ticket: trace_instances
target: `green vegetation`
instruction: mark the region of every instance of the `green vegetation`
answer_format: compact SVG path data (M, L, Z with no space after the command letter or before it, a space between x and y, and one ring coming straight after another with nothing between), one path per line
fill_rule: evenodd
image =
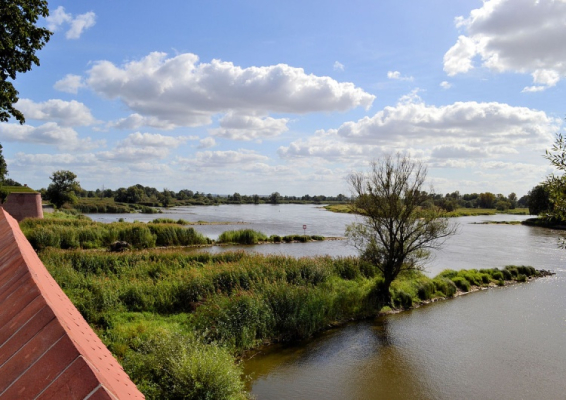
M186 228L175 224L153 223L135 223L117 222L108 224L92 221L87 217L68 214L60 212L45 219L27 219L21 222L20 227L35 250L42 250L48 247L66 249L99 249L108 248L114 241L123 241L136 248L152 248L156 246L184 246L210 244L211 240L196 231L192 227Z
M266 235L261 232L255 231L251 229L245 229L241 230L232 230L223 232L219 237L217 243L228 243L251 244L256 244L260 242L266 241L269 239Z
M529 215L530 213L528 208L521 208L509 209L505 211L495 210L497 209L475 208L463 208L461 207L449 212L445 214L448 217L457 217L470 216L487 215L504 214L525 215ZM332 205L328 205L324 207L326 210L339 213L352 213L352 207L348 204L336 204Z
M440 248L445 239L456 232L456 226L445 217L445 211L436 206L425 206L428 197L422 190L427 174L427 168L420 162L398 153L395 157L389 156L372 163L369 171L352 174L349 179L350 186L356 197L352 204L353 210L361 216L357 222L352 223L346 227L346 235L350 241L358 250L361 258L375 266L383 275L383 282L380 286L379 291L385 305L391 302L391 285L403 271L421 270L420 262L428 257L430 250ZM401 304L406 307L407 299L403 298Z
M122 253L45 248L38 254L52 275L123 366L148 399L185 398L245 398L242 373L237 361L246 351L266 343L306 338L330 326L355 319L370 317L393 308L404 309L432 300L457 295L457 286L469 291L472 286L495 286L504 280L520 280L537 274L532 267L507 267L503 270L446 271L432 280L416 270L404 272L391 284L391 304L383 304L380 296L384 280L376 267L356 257L333 258L329 257L299 258L277 255L268 256L238 252L215 254L194 252L187 248L134 250ZM91 222L83 219L50 219L61 227L88 227ZM145 224L149 232L151 225L182 229L174 224ZM47 229L56 225L47 223L42 228ZM21 226L25 228L31 223L24 221ZM136 228L141 224L128 224Z
M121 221L110 223L93 222L89 217L65 210L46 214L45 219L26 219L20 223L21 229L35 250L42 250L49 247L65 249L107 249L116 241L126 242L131 246L138 249L175 246L191 246L212 245L213 241L199 233L192 227L186 227L190 222L181 219L177 220L162 218L158 218L147 224L138 222L130 223ZM277 235L268 237L262 233L249 229L227 231L221 234L217 243L222 244L244 244L248 245L266 242L278 243L285 242L302 242L324 240L323 236L291 235L282 237Z
M39 66L39 59L36 54L49 40L52 33L47 29L36 25L41 17L46 18L49 14L48 2L44 0L1 0L0 5L2 12L0 20L0 41L1 45L0 68L0 121L7 122L11 116L17 119L22 125L25 121L24 115L13 106L18 102L18 93L13 84L18 74L28 72L34 64Z

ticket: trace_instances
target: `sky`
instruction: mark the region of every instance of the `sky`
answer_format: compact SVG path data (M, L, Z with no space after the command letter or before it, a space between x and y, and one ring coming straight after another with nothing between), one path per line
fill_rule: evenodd
M353 172L367 170L369 163L399 152L424 163L428 169L428 182L437 194L487 192L523 195L553 172L544 154L563 127L565 108L566 48L566 0L416 0L348 1L178 0L122 2L108 1L49 1L50 16L38 22L55 33L39 54L40 64L14 81L20 99L16 106L27 117L24 126L13 120L0 124L0 140L11 178L36 189L49 186L51 174L58 170L72 170L85 190L126 187L136 184L177 191L183 189L216 194L239 194L325 195L350 194L346 177Z

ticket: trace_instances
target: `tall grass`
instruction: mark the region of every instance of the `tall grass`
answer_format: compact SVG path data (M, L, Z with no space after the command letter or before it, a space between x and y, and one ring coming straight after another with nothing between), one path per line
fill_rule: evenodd
M329 257L297 258L279 255L264 255L235 252L216 254L200 253L184 249L149 249L122 253L92 252L46 248L39 255L54 278L120 361L128 373L148 398L242 398L241 370L235 360L242 352L268 342L307 338L333 324L376 315L383 307L379 293L383 280L376 268L354 257L335 258ZM518 278L536 273L531 267L508 267L502 270L445 271L433 280L418 272L404 273L391 286L393 306L407 309L417 302L455 295L458 280L486 285L498 281L499 274ZM158 235L151 232L151 227L165 224L129 224L141 230L136 235ZM78 242L102 240L90 233L75 238ZM91 225L86 223L81 228L87 232ZM114 236L121 236L118 223ZM182 228L166 223L169 228ZM41 229L54 227L47 224Z
M221 234L218 239L218 243L228 243L251 244L256 244L261 241L267 241L268 237L261 232L250 229L245 229L241 230L234 230L226 231Z
M151 224L118 222L107 224L98 222L94 222L87 218L48 218L46 219L26 219L20 223L20 227L35 250L42 250L48 247L67 249L81 248L86 249L99 249L106 248L112 243L119 240L128 242L132 247L140 249L151 248L158 246L181 246L210 244L211 240L191 228L185 228L181 226L164 223L149 223Z

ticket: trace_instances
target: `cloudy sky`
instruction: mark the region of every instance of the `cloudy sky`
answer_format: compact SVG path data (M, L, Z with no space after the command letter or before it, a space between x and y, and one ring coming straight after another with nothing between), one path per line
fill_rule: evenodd
M15 80L21 97L16 107L26 115L26 124L0 123L0 140L11 178L37 189L48 186L50 173L62 169L74 171L85 189L126 187L137 183L162 189L179 190L184 188L209 193L267 194L277 191L285 195L349 193L346 181L348 173L365 169L370 161L394 152L403 152L428 164L430 181L437 192L485 192L523 195L552 171L542 155L563 128L566 69L566 0L497 0L313 1L277 0L203 1L123 2L100 0L95 2L49 1L50 16L40 22L55 34L39 55L42 64Z

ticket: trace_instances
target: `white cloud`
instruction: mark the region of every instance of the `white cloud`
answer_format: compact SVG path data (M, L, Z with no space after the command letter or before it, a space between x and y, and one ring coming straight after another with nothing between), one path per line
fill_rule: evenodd
M216 142L214 138L212 137L208 137L203 139L202 138L199 142L199 144L198 148L203 149L207 148L211 148L215 146L216 144Z
M7 141L52 145L64 150L88 150L98 147L104 143L104 141L93 142L91 138L79 139L77 132L69 127L63 127L54 122L49 122L38 127L34 127L29 125L25 125L5 123L0 123L0 139Z
M186 167L217 168L228 167L232 168L236 165L245 165L254 162L263 161L267 161L269 158L252 151L246 150L230 150L226 151L209 151L197 152L195 158L184 158L180 157L177 159L177 163Z
M566 2L562 0L485 0L481 8L473 10L467 18L462 17L456 18L456 26L466 29L467 34L459 37L457 43L444 55L444 69L449 76L467 72L472 69L477 58L481 59L481 65L496 72L532 73L534 83L539 85L525 88L524 92L540 91L553 86L566 74L566 48L563 44L563 39L566 35Z
M78 39L85 30L95 25L96 21L96 16L94 12L88 12L84 14L80 14L75 17L71 14L65 12L64 6L59 6L55 11L51 11L49 16L46 19L48 29L56 32L62 25L71 25L66 33L66 39Z
M437 163L443 160L506 157L516 157L519 153L540 156L553 140L554 133L560 126L560 120L547 116L544 112L522 107L515 107L501 103L458 102L444 106L427 105L413 92L412 94L402 98L396 106L386 107L371 117L365 117L357 121L346 122L337 129L319 131L312 137L298 140L279 148L280 156L286 158L309 157L318 157L330 161L353 159L361 157L376 158L381 154L399 151L405 151L422 158L427 158Z
M209 63L199 63L196 55L188 53L166 59L166 54L155 52L138 61L134 61L119 67L108 61L97 62L89 71L87 82L96 92L108 98L120 98L130 109L144 117L154 117L165 123L180 126L199 126L210 124L212 116L219 113L233 112L240 115L265 116L272 112L301 114L324 111L343 111L360 106L369 108L375 97L350 83L340 83L328 77L321 77L305 73L303 69L281 64L272 66L241 68L229 62L214 60Z
M440 83L440 85L443 89L447 90L447 89L451 88L452 85L448 81L444 81Z
M289 146L281 146L278 150L279 155L283 158L308 158L317 157L332 161L343 161L363 157L369 157L376 156L375 146L368 146L352 143L347 143L337 135L337 130L331 130L327 131L317 131L314 136L307 139L300 139L289 144Z
M441 107L426 105L422 100L418 99L404 99L393 107L386 107L371 117L365 117L356 122L345 122L338 130L338 135L351 142L378 144L384 145L389 143L408 144L430 143L441 140L446 144L449 140L456 144L471 144L489 147L508 144L512 146L529 144L539 146L544 142L545 146L556 130L559 121L547 116L544 112L522 107L515 107L501 103L458 102Z
M86 86L81 76L71 74L67 74L65 77L55 83L53 87L57 90L73 94L77 94L79 89Z
M413 81L414 78L411 76L402 76L400 72L398 71L388 71L387 74L388 79L406 81Z
M173 129L177 126L175 124L165 121L161 120L156 117L145 117L139 114L135 113L128 116L128 117L117 120L109 123L108 126L113 128L122 129L137 129L143 126L146 126L160 129L169 130Z
M209 133L214 136L222 137L237 140L258 140L275 137L288 130L287 126L288 118L277 119L269 117L260 117L245 115L240 115L230 112L220 119L220 128L209 129Z
M343 71L345 70L345 66L341 63L337 61L336 60L333 66L333 69L336 71Z
M175 148L181 145L194 138L190 136L179 136L175 137L158 134L144 133L137 132L131 134L127 136L127 138L121 141L119 145L126 146L132 146L145 147L147 146L158 147Z
M17 109L24 113L26 118L36 120L56 122L60 125L65 127L74 126L86 126L94 124L97 122L90 112L89 108L82 103L73 100L69 102L57 99L53 99L40 103L36 103L28 99L20 99L16 104Z
M136 163L145 162L149 160L166 158L169 153L169 149L162 147L126 147L118 146L115 150L100 152L96 155L102 160L108 160L112 161Z
M176 148L194 138L189 136L179 136L175 137L158 134L144 133L137 132L129 135L118 143L115 149L110 151L100 152L96 155L103 160L110 160L124 162L139 163L154 159L162 159L168 156L171 149Z
M437 146L432 149L431 155L433 158L446 159L473 158L483 158L489 156L487 149L482 147L475 147L464 145L450 145L444 146Z
M96 16L94 12L87 12L87 13L79 15L72 20L70 29L67 31L66 36L67 39L77 39L82 35L83 31L95 25L96 21Z
M27 154L20 152L16 154L15 163L19 166L44 166L67 165L88 165L96 163L96 157L92 154L81 154L79 155L66 153L56 154Z

